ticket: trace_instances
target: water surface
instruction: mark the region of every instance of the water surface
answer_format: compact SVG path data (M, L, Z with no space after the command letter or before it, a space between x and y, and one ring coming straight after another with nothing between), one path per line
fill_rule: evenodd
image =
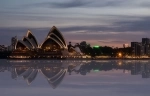
M149 96L150 90L150 61L146 60L102 60L98 61L84 60L32 60L0 60L0 90L1 96L49 96L47 95L56 96Z

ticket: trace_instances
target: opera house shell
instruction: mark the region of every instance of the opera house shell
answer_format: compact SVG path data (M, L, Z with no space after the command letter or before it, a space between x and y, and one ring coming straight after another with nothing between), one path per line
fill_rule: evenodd
M68 56L74 56L79 55L80 57L81 53L82 52L78 49L80 48L72 48L68 49L66 42L63 36L58 29L54 26L53 26L49 32L45 39L42 43L43 44L38 44L38 43L35 37L31 32L29 29L26 35L27 36L24 36L22 40L17 40L15 47L15 49L9 57L10 58L64 58ZM70 50L72 51L69 51Z

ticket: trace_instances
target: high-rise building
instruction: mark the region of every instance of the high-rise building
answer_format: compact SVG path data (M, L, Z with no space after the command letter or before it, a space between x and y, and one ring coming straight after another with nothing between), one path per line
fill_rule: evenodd
M134 48L136 45L137 44L140 42L131 42L131 48Z
M12 49L10 50L14 51L15 50L15 46L17 42L17 36L13 37L12 37L11 41L11 45Z
M144 55L149 55L150 53L150 39L148 38L142 38L142 44L144 47Z
M144 55L144 45L143 47L142 43L138 42L131 42L131 48L133 49L132 54L132 55L136 56L140 56Z
M142 45L145 45L150 44L150 39L148 38L142 38Z
M144 55L150 55L150 44L146 44L145 46L144 44Z

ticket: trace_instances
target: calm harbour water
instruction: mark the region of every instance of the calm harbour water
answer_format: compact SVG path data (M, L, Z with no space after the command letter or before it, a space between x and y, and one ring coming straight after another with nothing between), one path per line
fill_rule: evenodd
M50 60L0 60L0 92L1 96L49 96L47 95L56 96L149 96L150 92L150 61L146 60L102 60L98 61L82 60L54 60L56 61Z

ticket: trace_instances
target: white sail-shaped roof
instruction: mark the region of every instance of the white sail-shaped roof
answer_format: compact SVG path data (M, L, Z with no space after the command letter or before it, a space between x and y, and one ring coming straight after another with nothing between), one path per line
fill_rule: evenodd
M26 48L30 50L30 47L26 43L21 40L18 40L15 47L16 50L18 47L22 47L20 45L22 45L24 48ZM21 44L19 45L19 44Z
M41 49L45 44L49 43L54 42L60 46L60 48L63 48L63 44L62 46L58 41L53 38L47 38L41 45Z
M35 48L36 48L38 47L38 43L35 37L31 32L32 31L28 30L26 37L30 39L30 42L32 42L32 44L34 47Z
M79 47L74 47L76 48L70 47L69 51L69 55L73 55L71 56L76 55L82 55L82 53Z
M63 36L55 26L53 26L48 34L46 39L45 40L41 45L41 49L43 45L46 41L47 42L48 39L51 39L58 44L61 48L65 48L66 50L67 46L67 45Z
M67 45L63 36L58 29L54 26L53 26L47 36L50 36L51 33L53 33L61 39L64 44L64 45L68 46Z
M34 48L34 45L33 45L31 40L27 37L25 37L21 40L24 41L30 48Z
M55 34L54 33L50 33L48 37L55 39L56 41L60 43L63 47L66 46L64 42L59 38L61 37L59 37Z
M43 49L47 51L63 51L68 50L67 45L63 36L58 29L54 26L53 26L49 32L46 38L43 43L39 46L37 41L35 37L31 32L32 31L28 30L26 36L22 38L24 39L18 41L16 44L15 48L16 48L20 49L18 47L19 43L21 47L20 48L21 51L24 47L25 50L26 48L30 50L36 49L39 48ZM61 53L65 53L67 52L63 52Z
M28 30L27 35L25 37L24 36L22 40L18 40L15 46L15 48L16 50L19 46L20 43L25 49L25 47L29 49L30 50L36 48L38 48L38 44L36 39L35 36L31 33L32 32Z

